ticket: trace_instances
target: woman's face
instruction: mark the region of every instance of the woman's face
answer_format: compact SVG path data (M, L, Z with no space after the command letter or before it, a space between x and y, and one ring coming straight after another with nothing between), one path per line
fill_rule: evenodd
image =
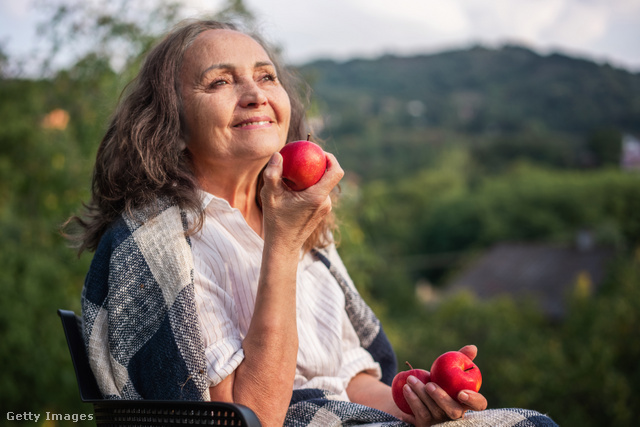
M272 154L284 145L288 132L291 110L289 97L277 78L275 68L264 49L251 37L232 30L207 30L199 35L185 53L180 78L187 146L198 170L215 165L236 166L248 161L252 163L264 165Z

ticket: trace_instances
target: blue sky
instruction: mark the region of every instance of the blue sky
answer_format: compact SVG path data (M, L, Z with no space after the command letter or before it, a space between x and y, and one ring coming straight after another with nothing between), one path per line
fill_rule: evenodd
M542 53L557 51L640 72L640 0L343 0L245 0L246 5L257 15L260 30L272 41L283 47L286 58L293 63L300 63L319 58L346 59L356 57L374 57L385 53L400 54L430 53L480 43L490 46L498 46L504 43L518 43L532 48ZM37 44L35 24L44 19L33 6L33 0L0 0L0 42L11 55L26 55ZM189 6L189 14L193 16L200 12L216 10L223 2L219 0L181 0Z

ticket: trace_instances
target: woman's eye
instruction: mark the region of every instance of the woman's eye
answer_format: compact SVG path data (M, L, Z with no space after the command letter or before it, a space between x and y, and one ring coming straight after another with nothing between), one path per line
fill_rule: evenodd
M209 86L212 88L219 87L228 84L228 81L227 81L223 79L217 79L219 80L214 80Z
M264 76L263 77L263 81L276 81L277 79L276 75L272 73L269 73Z

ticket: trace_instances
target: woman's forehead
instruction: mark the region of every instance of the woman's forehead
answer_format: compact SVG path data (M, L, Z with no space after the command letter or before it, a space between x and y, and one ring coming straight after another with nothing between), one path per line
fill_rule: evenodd
M198 35L185 54L185 60L197 64L199 63L206 67L217 64L240 65L270 61L268 54L264 49L256 40L249 36L238 31L223 29L216 29L214 30L207 30Z

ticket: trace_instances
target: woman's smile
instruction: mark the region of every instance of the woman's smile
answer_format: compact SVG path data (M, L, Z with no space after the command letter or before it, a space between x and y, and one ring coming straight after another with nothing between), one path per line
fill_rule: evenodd
M261 117L253 117L246 119L242 120L233 126L234 128L248 130L266 128L270 127L275 122L271 118L267 116Z

